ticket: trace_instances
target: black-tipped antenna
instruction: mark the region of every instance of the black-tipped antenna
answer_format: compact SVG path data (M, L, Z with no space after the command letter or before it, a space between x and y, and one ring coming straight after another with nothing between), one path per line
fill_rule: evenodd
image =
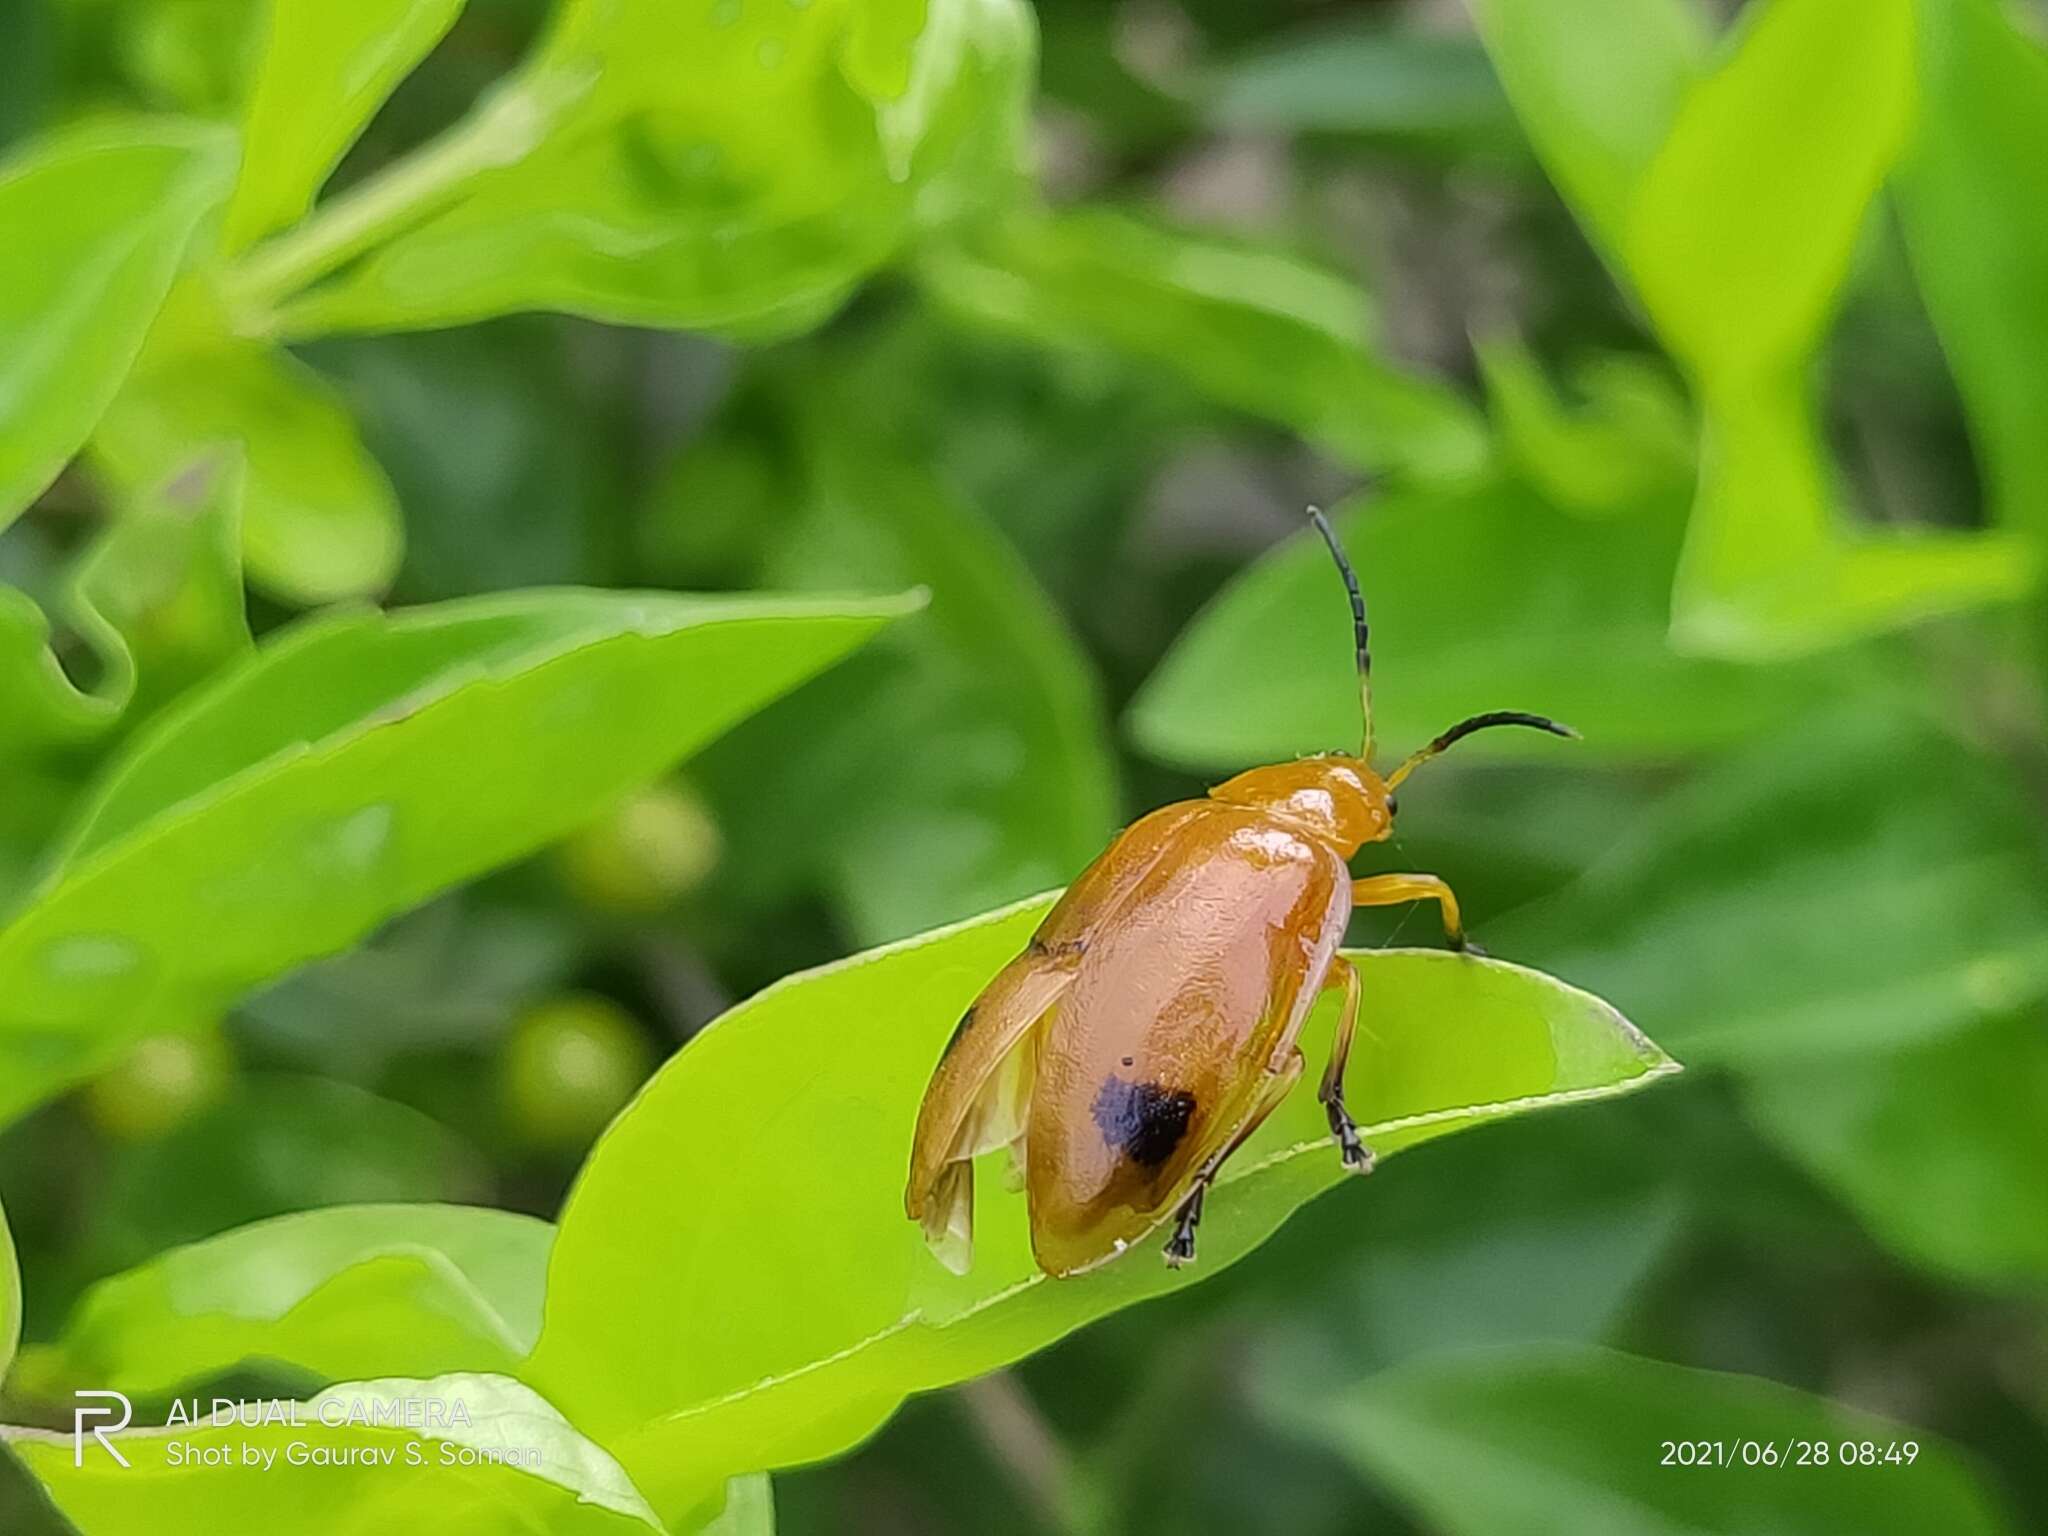
M1356 668L1359 679L1362 726L1361 760L1370 761L1374 746L1371 697L1369 631L1364 598L1355 572L1332 527L1320 509L1309 505L1307 513L1324 540L1343 580L1349 599L1352 615Z
M1403 761L1385 782L1390 791L1403 781L1416 767L1443 752L1460 740L1478 731L1499 726L1518 726L1536 729L1567 739L1579 740L1579 733L1570 727L1543 716L1517 711L1492 711L1471 717L1451 727Z

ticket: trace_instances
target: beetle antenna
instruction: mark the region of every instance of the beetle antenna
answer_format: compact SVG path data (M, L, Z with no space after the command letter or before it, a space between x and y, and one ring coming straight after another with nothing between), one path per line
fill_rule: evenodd
M1581 737L1573 728L1543 716L1517 711L1492 711L1471 717L1451 727L1405 759L1386 780L1386 786L1390 791L1400 784L1418 766L1443 752L1460 740L1478 731L1499 726L1520 726L1541 730L1566 739L1577 740Z
M1362 727L1361 760L1369 762L1373 751L1373 731L1370 670L1369 630L1364 599L1356 574L1331 525L1319 508L1309 505L1307 513L1324 540L1344 582L1351 608L1356 667L1359 680Z

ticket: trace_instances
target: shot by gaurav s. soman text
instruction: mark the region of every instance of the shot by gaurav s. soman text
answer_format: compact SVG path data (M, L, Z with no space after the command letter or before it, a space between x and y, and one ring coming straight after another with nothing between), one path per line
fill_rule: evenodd
M2048 51L2035 0L851 0L11 0L0 61L0 1536L856 1536L2022 1535L2048 1514Z

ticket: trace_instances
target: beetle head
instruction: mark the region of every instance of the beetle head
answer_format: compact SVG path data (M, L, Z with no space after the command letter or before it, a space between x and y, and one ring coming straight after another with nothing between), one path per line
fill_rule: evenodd
M1251 769L1210 790L1210 797L1220 802L1257 809L1297 827L1348 857L1364 844L1385 839L1391 831L1393 811L1389 791L1377 772L1360 758L1333 754Z

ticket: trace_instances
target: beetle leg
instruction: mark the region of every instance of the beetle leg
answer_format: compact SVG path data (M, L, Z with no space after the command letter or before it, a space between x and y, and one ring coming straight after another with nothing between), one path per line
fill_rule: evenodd
M1333 957L1325 986L1340 985L1344 992L1338 1024L1318 1095L1326 1110L1330 1129L1341 1150L1344 1168L1362 1174L1372 1172L1376 1157L1362 1140L1344 1102L1344 1079L1361 1004L1361 983L1355 967L1341 955Z
M1465 934L1456 898L1446 883L1432 874L1386 874L1355 881L1353 888L1353 908L1389 905L1412 900L1436 900L1440 905L1446 938L1451 950L1479 954L1485 954Z
M1230 1140L1204 1163L1179 1209L1175 1228L1164 1249L1167 1266L1177 1268L1192 1262L1195 1254L1195 1232L1201 1218L1205 1194L1226 1161L1245 1143L1292 1089L1303 1071L1304 1059L1298 1050L1292 1052L1283 1067L1267 1073L1255 1105Z

